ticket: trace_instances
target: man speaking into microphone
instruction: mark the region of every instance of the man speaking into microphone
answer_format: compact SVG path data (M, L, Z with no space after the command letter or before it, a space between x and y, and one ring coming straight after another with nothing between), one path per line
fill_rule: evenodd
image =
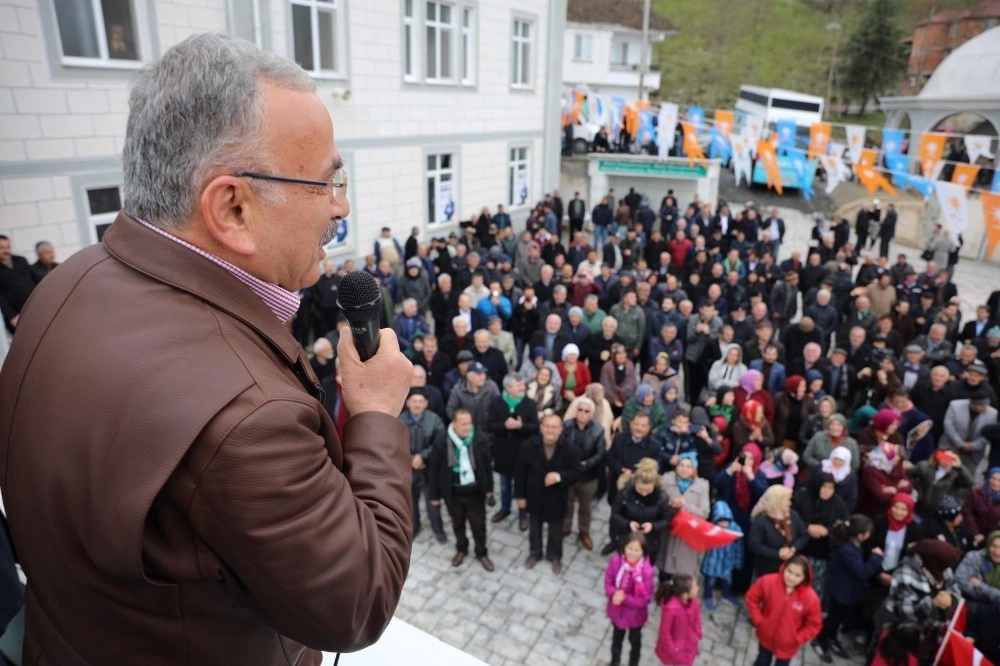
M323 247L349 212L346 174L335 146L331 117L301 67L232 37L199 34L172 48L133 80L123 157L124 209L99 244L79 252L46 278L23 310L17 334L0 376L0 481L18 554L27 574L25 664L320 664L321 650L352 651L376 642L394 613L408 569L412 536L408 431L398 420L412 371L391 330L382 330L377 353L363 364L349 335L342 336L339 349L344 401L350 417L342 442L321 403L319 384L303 351L285 326L299 305L295 291L317 282Z

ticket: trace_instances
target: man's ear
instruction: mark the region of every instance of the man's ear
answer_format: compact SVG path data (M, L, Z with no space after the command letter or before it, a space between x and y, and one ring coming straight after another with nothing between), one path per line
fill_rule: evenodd
M204 219L206 231L215 242L234 254L251 257L257 251L256 244L255 223L257 219L255 207L259 201L246 179L223 175L215 178L203 190L200 200L200 211Z

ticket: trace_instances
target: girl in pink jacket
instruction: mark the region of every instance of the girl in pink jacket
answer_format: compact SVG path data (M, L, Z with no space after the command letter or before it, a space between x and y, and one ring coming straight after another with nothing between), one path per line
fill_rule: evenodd
M608 598L607 613L613 625L611 666L619 666L624 639L627 630L630 644L629 666L639 666L641 639L641 629L648 619L648 609L653 596L655 582L653 568L648 557L647 545L644 536L638 532L632 532L622 540L621 552L612 557L605 574L605 590Z
M661 584L656 593L656 600L661 610L661 620L655 653L662 663L668 666L692 666L699 652L698 648L702 633L700 606L698 600L698 583L692 576L681 574Z

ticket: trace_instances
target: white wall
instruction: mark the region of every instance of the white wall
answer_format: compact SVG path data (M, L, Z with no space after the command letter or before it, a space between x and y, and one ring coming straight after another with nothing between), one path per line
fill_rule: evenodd
M639 80L638 68L634 70L618 65L612 65L612 49L623 41L629 41L629 63L638 66L640 61L641 34L617 31L608 26L573 23L567 26L563 51L563 80L566 85L587 85L590 90L609 99L614 96L620 96L631 102L638 98ZM575 45L577 35L590 35L592 44L591 59L587 61L575 59ZM660 87L660 72L648 71L644 78L643 85L646 95ZM664 37L661 33L651 33L651 42Z
M404 83L402 72L402 0L346 0L347 80L317 80L319 93L332 113L338 147L346 158L351 181L353 251L368 253L381 225L390 226L402 242L414 225L426 227L426 188L423 172L425 152L435 145L454 149L459 160L456 221L507 199L508 149L513 145L530 145L531 201L541 199L544 174L559 154L545 158L545 131L559 133L558 113L549 112L547 49L551 0L468 0L476 15L476 75L474 87ZM16 252L34 260L33 244L40 239L54 243L60 260L93 241L84 187L120 184L120 155L127 120L127 74L90 75L58 66L58 45L51 44L54 22L51 0L0 0L0 233L11 234ZM145 20L145 44L156 55L193 33L228 30L227 0L133 0ZM511 33L514 14L534 20L531 90L514 90L511 86ZM289 7L286 0L262 0L264 44L279 54L290 55ZM347 88L352 92L347 102L334 92ZM237 7L250 0L234 0ZM515 221L524 213L514 210Z

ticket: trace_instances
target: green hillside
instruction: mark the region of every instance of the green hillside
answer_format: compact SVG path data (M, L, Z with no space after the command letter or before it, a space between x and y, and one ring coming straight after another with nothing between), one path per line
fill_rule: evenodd
M732 107L741 84L781 87L818 95L826 94L835 38L838 42L836 73L843 71L848 41L869 0L653 0L654 8L678 26L680 33L655 46L655 59L662 71L659 98L685 104L699 104L707 109ZM915 23L933 12L975 6L977 0L898 0L896 21L904 35L912 34ZM839 97L837 80L836 76L832 96Z

